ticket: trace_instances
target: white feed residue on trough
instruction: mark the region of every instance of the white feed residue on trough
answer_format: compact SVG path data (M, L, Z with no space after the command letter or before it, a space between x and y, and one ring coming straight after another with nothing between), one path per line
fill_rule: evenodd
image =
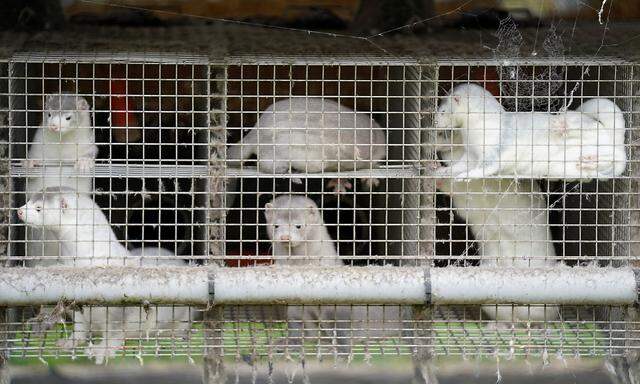
M637 297L635 276L633 270L629 268L559 267L538 268L446 268L432 269L432 299L434 303L447 304L567 304L575 305L606 304L613 305L634 303Z
M381 304L391 303L402 304L421 304L425 302L424 270L419 268L391 267L333 267L329 268L313 267L280 267L274 268L238 268L217 272L215 283L215 301L221 303L243 303L247 304L266 303L317 304L325 303L346 304L352 303Z
M426 269L415 267L271 267L239 268L199 267L146 267L142 268L109 266L85 268L0 268L0 305L27 305L55 303L62 299L73 301L79 304L138 304L147 302L154 304L318 304L424 304L429 300L434 304L562 304L587 305L608 304L613 305L634 303L636 299L636 283L634 271L630 268L602 268L584 267L568 268L469 268L455 267Z
M202 268L180 267L127 267L107 266L103 267L75 268L71 267L9 268L0 268L0 304L21 305L55 303L62 299L73 301L79 304L141 304L147 302L157 304L169 304L173 303L194 304L206 303L208 295L207 287L208 281L208 271Z

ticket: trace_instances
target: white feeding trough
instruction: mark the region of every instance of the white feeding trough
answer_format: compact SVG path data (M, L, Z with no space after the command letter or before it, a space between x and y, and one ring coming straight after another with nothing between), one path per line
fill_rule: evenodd
M630 268L465 268L455 267L426 269L413 267L371 267L351 268L337 267L327 268L315 267L197 268L185 267L167 268L96 267L83 269L71 268L0 268L0 305L32 305L57 303L61 298L81 304L193 304L338 304L342 303L365 304L523 304L622 305L633 304L637 297L636 273Z

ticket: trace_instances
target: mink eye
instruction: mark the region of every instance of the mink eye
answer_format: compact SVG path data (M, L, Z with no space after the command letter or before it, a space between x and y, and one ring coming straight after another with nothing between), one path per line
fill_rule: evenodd
M51 118L51 113L50 112L47 114L49 118L50 116Z
M302 225L299 224L297 225L296 226L297 229L301 229Z
M274 225L274 229L278 229L279 227L279 225Z
M68 121L72 120L71 119L71 116L67 116L66 119Z
M35 208L37 212L39 212L43 209L42 208L41 206L36 206L36 208Z

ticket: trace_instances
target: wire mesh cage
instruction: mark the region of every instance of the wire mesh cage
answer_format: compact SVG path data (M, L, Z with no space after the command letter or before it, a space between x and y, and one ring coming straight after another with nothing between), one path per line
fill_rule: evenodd
M208 259L207 229L209 136L209 67L205 64L181 64L157 61L150 63L120 63L93 61L60 62L55 60L41 61L26 58L9 64L8 89L9 117L9 158L12 162L12 206L25 208L13 214L7 225L9 242L6 264L16 267L112 265L151 266L187 266ZM18 343L14 347L26 356L76 355L76 349L90 357L119 348L126 338L143 339L153 333L156 340L143 346L149 353L163 355L161 344L188 336L193 312L187 307L83 307L61 302L55 308L34 310L23 308L15 312ZM59 210L43 217L38 224L28 218L32 197L45 188L43 199L31 207L44 212ZM81 349L87 340L87 332L103 332L102 344L95 344L96 351ZM59 328L65 319L74 326ZM59 196L60 204L50 201L53 195ZM169 354L185 354L174 347ZM35 349L31 337L39 340ZM35 224L25 229L24 222Z
M76 267L75 275L65 275L69 288L88 278L83 267L113 268L114 273L86 286L86 298L102 286L144 286L153 276L159 284L147 288L175 294L157 302L114 300L106 307L108 292L79 303L59 295L57 304L12 306L5 311L0 333L10 358L92 357L98 362L124 356L143 358L149 356L193 357L216 354L241 361L275 358L405 356L623 356L635 341L635 323L623 302L613 300L605 306L587 306L578 300L568 303L527 301L527 285L520 290L526 301L422 305L407 300L358 302L355 290L335 295L336 300L247 302L208 306L183 298L172 303L191 282L210 276L203 268L249 269L311 271L324 267L366 273L366 267L378 267L381 275L397 276L415 266L424 272L428 304L436 270L448 268L520 270L515 280L538 268L565 270L572 266L634 266L635 199L634 96L637 90L635 64L618 60L436 61L316 58L232 57L225 60L167 55L118 56L38 55L20 53L0 65L0 119L8 128L0 146L3 192L3 260L7 269ZM291 281L309 292L331 291L341 272L325 272L313 281L298 281L292 271ZM154 274L114 277L121 267L155 267ZM239 280L259 291L286 289L286 282L273 286ZM65 279L33 272L33 279L51 276L49 290ZM221 286L208 284L208 295L218 294ZM501 289L497 282L486 282L488 291ZM48 281L23 280L40 286ZM587 108L598 100L595 112Z
M257 151L260 157L254 169L249 161L232 168L242 176L234 181L240 187L229 191L227 222L227 254L267 255L272 244L267 234L265 204L280 194L301 194L311 199L322 211L322 218L336 244L340 258L353 265L394 259L412 259L418 255L418 215L420 184L409 176L418 176L421 144L419 126L419 68L399 66L335 65L245 65L229 67L227 112L230 135L229 153ZM274 126L281 131L259 134L249 133L241 139L242 127L252 127L256 133ZM333 140L345 150L330 153L323 141ZM362 158L355 164L347 163L347 157L356 150ZM285 159L272 161L270 152L282 153ZM313 152L300 161L300 153L308 149ZM333 132L327 130L335 125L337 129ZM253 154L240 154L249 157Z

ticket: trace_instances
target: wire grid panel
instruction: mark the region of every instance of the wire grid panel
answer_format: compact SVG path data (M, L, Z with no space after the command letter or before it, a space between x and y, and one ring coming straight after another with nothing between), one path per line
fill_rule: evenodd
M337 254L333 258L349 265L362 265L414 259L418 253L418 225L420 141L419 116L420 92L419 68L399 66L334 65L240 65L228 67L227 121L229 129L227 157L230 188L227 193L226 240L226 255L243 263L294 260L269 233L276 230L274 220L287 220L286 215L304 215L291 220L308 221L312 228L298 234L314 240L296 244L305 247L324 247ZM304 254L304 262L311 265L326 264L325 253L297 249L298 256ZM281 199L275 201L273 209L265 209L278 195L298 195L309 199L311 217L305 218L303 199L287 202ZM297 236L283 232L281 236ZM276 249L284 251L276 255Z
M510 263L502 253L517 253L525 265L532 265L534 259L550 260L552 264L559 260L570 265L585 262L624 264L634 259L629 231L634 203L631 186L634 180L635 156L634 140L635 132L631 117L632 92L636 84L632 65L585 64L581 65L527 65L507 67L453 65L439 67L439 112L434 117L438 135L434 147L442 166L453 165L463 151L475 152L476 160L470 155L467 164L457 163L458 169L441 168L436 174L458 173L452 182L445 177L436 178L439 190L437 237L444 240L438 242L436 255L442 255L446 263L455 263L455 255L461 255L463 263L476 257L480 261L493 258L499 263ZM477 95L461 100L476 112L451 112L449 101L466 90L469 83ZM497 132L479 137L487 143L475 146L464 141L479 141L473 134L473 118ZM450 121L467 114L469 120L457 124ZM468 168L480 176L466 178ZM503 141L497 146L488 143L495 138ZM517 237L526 237L524 243ZM517 241L508 240L515 235Z
M186 267L204 263L209 257L209 160L212 156L209 137L210 127L209 66L205 64L172 64L165 62L124 63L68 60L59 62L28 61L8 63L9 151L13 213L7 222L9 245L5 260L8 265L29 267L109 265ZM149 355L186 355L179 346L167 347L169 340L190 340L199 312L187 306L153 307L123 307L79 306L61 300L56 307L16 308L10 312L10 326L7 332L12 356L51 356L88 356L102 363L124 347L125 340L146 340Z
M8 118L9 114L8 95L9 76L8 75L8 62L0 62L0 128L1 135L0 138L0 151L4 154L0 163L2 168L1 187L3 197L0 201L2 204L2 218L0 228L0 235L3 239L2 243L2 251L0 254L6 254L8 242L8 227L6 224L9 220L11 201L10 192L9 163L7 154L9 142L8 137ZM0 352L0 372L4 370L6 363L10 356L8 350L7 337L8 325L7 310L4 308L0 308L0 344L3 348ZM4 266L4 260L1 264Z
M415 356L426 350L437 356L516 357L533 357L547 359L551 356L560 357L601 356L622 356L625 352L625 346L619 343L621 338L631 343L636 342L637 333L630 331L634 323L611 319L611 314L619 312L620 308L565 307L553 308L536 305L530 307L532 312L539 309L549 312L549 320L541 321L531 320L527 326L508 322L498 322L491 316L479 311L477 306L444 306L419 314L421 308L388 305L382 306L362 306L354 305L288 307L286 317L274 310L267 310L263 307L227 307L223 321L225 326L224 352L229 355L256 358L282 355L297 358L303 357L365 359L376 356ZM560 318L553 318L553 311L560 312Z
M423 66L344 64L340 65L238 64L223 66L200 64L14 61L7 65L13 214L7 226L10 241L7 262L15 266L108 264L147 265L181 265L211 263L233 267L268 265L425 265L506 266L573 265L590 262L624 264L629 263L634 200L631 195L634 149L625 144L625 172L607 177L526 175L486 174L467 183L440 172L459 151L487 153L490 147L465 142L462 123L442 125L438 112L458 85L478 83L502 106L498 114L544 112L548 121L595 97L616 102L625 117L626 143L634 143L630 113L635 76L630 65L526 65L511 67L455 65ZM225 355L253 357L296 354L319 356L411 355L422 349L448 355L621 355L634 338L634 323L622 318L623 308L583 308L551 306L416 307L388 306L276 306L228 307L220 313L185 307L91 307L62 302L54 308L15 308L6 334L13 357L90 356L98 361L117 356L198 356L208 348L221 348ZM43 180L53 180L54 189L45 194L42 211L53 202L55 215L75 206L91 213L91 222L70 232L92 233L90 252L80 252L77 237L69 248L58 237L48 238L42 224L25 227L29 212L37 215L37 203L18 211ZM93 133L98 151L92 169L80 147L91 147L91 135L72 145L72 156L54 159L29 157L39 129L54 133L72 111L74 120L82 111L80 97L89 105L90 124L82 126ZM58 186L79 189L62 206ZM62 101L48 96L68 92L75 107L67 109ZM536 75L552 70L564 80ZM86 347L87 332L94 333L93 343ZM54 115L52 124L42 123L50 112ZM483 108L480 121L492 113ZM468 158L467 169L479 158ZM62 132L48 136L62 140Z
M633 252L636 202L635 196L635 121L631 112L637 83L633 65L602 62L577 65L549 62L513 64L509 66L452 64L439 67L436 113L429 116L436 136L432 146L439 161L433 174L436 185L436 244L434 262L436 266L460 265L478 267L557 267L583 265L634 265L637 255ZM508 353L522 354L531 345L546 354L552 350L559 354L618 355L636 342L633 335L635 326L623 308L576 308L532 305L528 306L485 305L475 311L490 322L493 332L476 334L466 328L475 321L467 320L470 310L459 323L462 337L455 337L457 327L443 339L451 351L465 352L477 340L507 341L515 347ZM527 334L537 341L529 344L518 337ZM536 332L544 328L547 336Z
M9 222L10 213L10 209L11 204L10 181L9 173L10 161L8 154L9 148L9 108L9 67L8 62L0 62L0 127L2 127L0 138L0 151L2 160L0 160L1 168L0 173L2 176L0 179L2 193L2 197L1 201L3 210L0 228L0 238L2 239L0 249L0 254L6 254L8 243L8 226L5 224Z
M14 190L31 193L45 186L61 185L80 190L90 190L95 196L95 203L102 208L117 235L129 249L145 247L160 247L192 259L202 257L207 246L205 233L207 160L209 155L208 133L208 69L206 65L79 63L27 63L11 64L11 154L15 182ZM84 131L92 131L80 143L60 144L75 132L63 132L56 138L61 151L68 147L70 153L51 160L52 155L29 151L45 120L55 125L59 120L63 126L68 118L71 126L83 114L75 111L56 111L66 104L57 104L70 97L76 97L76 101L88 104L89 127L82 127ZM8 259L22 263L33 256L25 257L20 241L14 241ZM94 161L96 167L75 162L73 158L90 161L92 154L85 153L94 142L98 150ZM20 238L21 225L12 226L12 239ZM16 193L16 207L21 205L27 198ZM77 173L84 177L72 178Z

